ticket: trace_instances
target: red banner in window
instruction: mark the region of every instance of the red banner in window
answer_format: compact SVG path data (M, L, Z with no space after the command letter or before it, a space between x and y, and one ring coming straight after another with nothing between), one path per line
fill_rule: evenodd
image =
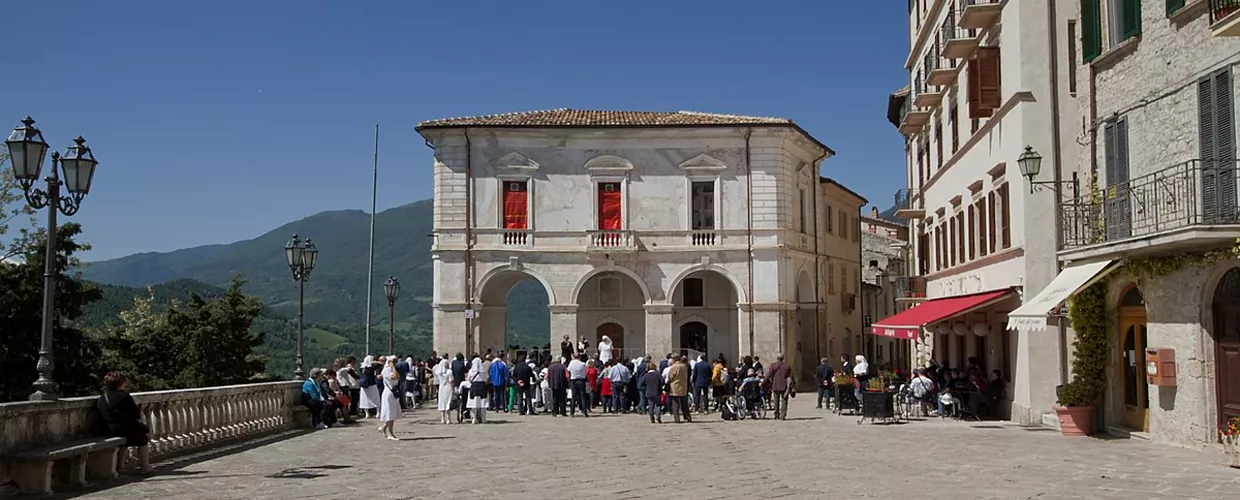
M504 216L503 227L506 229L527 229L528 217L528 208L527 185L523 182L504 182L503 205Z
M598 206L599 214L598 229L603 230L622 230L622 200L620 187L620 183L600 183L598 186Z

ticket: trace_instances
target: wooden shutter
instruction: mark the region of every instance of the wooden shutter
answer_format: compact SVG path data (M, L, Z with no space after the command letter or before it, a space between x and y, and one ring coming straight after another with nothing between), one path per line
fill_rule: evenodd
M512 181L503 181L504 188L503 193L503 228L508 229L528 229L528 195L526 182Z
M968 259L970 261L974 260L976 256L977 226L976 209L974 205L969 205L967 213L967 237Z
M1089 63L1101 54L1102 48L1101 13L1100 4L1101 0L1081 0L1081 7L1082 61Z
M828 294L833 295L835 294L835 265L832 263L828 263L827 268Z
M980 82L981 65L979 59L972 59L967 62L966 72L967 76L967 93L969 113L970 118L975 119L992 117L993 112L981 105Z
M989 252L987 243L988 235L988 222L985 198L977 200L975 205L975 209L978 218L977 223L977 244L979 248L979 256L986 256Z
M1185 0L1166 0L1166 12L1167 16L1171 16L1180 9L1183 8L1186 2Z
M1122 238L1131 236L1131 195L1129 182L1130 178L1128 133L1128 122L1126 118L1122 118L1116 122L1116 172L1117 176L1115 185L1116 197L1116 209L1118 217L1118 236Z
M1219 216L1224 223L1234 223L1237 219L1237 191L1235 170L1236 166L1236 154L1232 75L1230 65L1221 70L1213 76L1214 89L1214 97L1216 165L1218 182Z
M1006 249L1011 247L1011 222L1010 195L1009 184L1004 183L999 189L999 194L1001 198L1001 204L1002 230L1001 238L1002 248Z
M1106 190L1104 194L1104 229L1108 240L1117 238L1118 232L1118 214L1116 210L1116 203L1117 191L1115 187L1116 181L1120 174L1118 174L1117 131L1115 123L1107 123L1104 127L1103 139L1104 143L1104 169Z
M1000 50L996 47L984 47L978 49L977 64L979 75L978 105L982 108L987 109L993 114L993 110L997 110L1002 104Z
M989 251L993 253L996 249L996 235L998 234L996 230L997 221L996 212L996 195L993 191L987 194L988 223L987 230L987 244Z
M598 229L603 230L621 230L623 226L622 221L622 195L619 183L598 183Z
M1122 20L1121 18L1122 36L1124 39L1139 36L1141 32L1141 0L1122 0L1121 12Z

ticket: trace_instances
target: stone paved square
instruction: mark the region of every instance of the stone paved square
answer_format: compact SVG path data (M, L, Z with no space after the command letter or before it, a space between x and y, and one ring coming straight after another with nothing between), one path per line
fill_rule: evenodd
M161 466L161 474L75 496L86 499L392 499L453 498L488 499L570 498L613 499L669 497L826 499L830 498L969 499L1235 499L1240 498L1240 471L1222 467L1222 454L1212 454L1127 439L1062 438L1055 430L1023 428L996 422L970 423L932 419L897 425L856 424L856 417L838 416L813 408L812 397L795 398L789 420L726 422L711 414L691 424L650 425L644 416L601 415L574 419L497 414L488 425L440 425L433 407L408 413L397 425L401 443L384 440L374 423L294 435L259 446L206 457L188 457Z

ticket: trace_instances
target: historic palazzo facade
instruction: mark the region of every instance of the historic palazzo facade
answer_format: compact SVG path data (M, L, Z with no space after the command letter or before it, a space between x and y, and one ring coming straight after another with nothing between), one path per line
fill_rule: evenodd
M819 174L819 163L834 153L789 120L689 112L627 112L560 110L426 121L417 128L434 150L434 348L441 352L473 352L504 348L508 293L517 283L534 279L547 291L551 326L546 340L556 346L563 335L588 338L593 346L605 334L628 356L692 350L733 360L752 353L770 359L780 352L807 373L821 356L842 353L861 328L859 210L866 200Z

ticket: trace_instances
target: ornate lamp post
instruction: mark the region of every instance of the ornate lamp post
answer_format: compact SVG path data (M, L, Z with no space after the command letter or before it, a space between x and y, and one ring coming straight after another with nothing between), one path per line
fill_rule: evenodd
M400 291L400 286L399 282L396 278L389 276L384 286L389 308L389 333L388 354L394 354L394 307Z
M293 278L299 285L298 313L297 318L297 328L298 332L295 375L298 380L304 379L303 364L303 329L304 307L304 286L316 264L318 250L308 237L302 242L295 233L285 247L286 259L292 273Z
M1071 180L1065 181L1037 181L1035 180L1039 173L1043 157L1030 146L1026 146L1024 152L1018 157L1017 162L1021 174L1028 179L1030 186L1030 192L1040 191L1045 186L1062 195L1060 191L1061 187L1066 185L1072 187L1072 200L1077 200L1079 197L1079 180L1077 172L1073 172Z
M55 401L59 397L54 379L54 356L53 352L56 263L57 221L58 212L70 217L78 211L81 201L89 191L97 163L90 149L80 135L74 141L74 145L68 147L63 157L57 152L52 153L52 166L49 176L45 178L46 189L34 187L42 171L42 166L48 147L39 129L35 128L33 118L26 117L6 141L15 178L22 187L26 201L34 210L49 207L46 234L41 343L37 365L38 378L33 385L35 391L29 399L39 401ZM61 180L58 166L63 169L64 181ZM61 193L62 185L67 193Z

